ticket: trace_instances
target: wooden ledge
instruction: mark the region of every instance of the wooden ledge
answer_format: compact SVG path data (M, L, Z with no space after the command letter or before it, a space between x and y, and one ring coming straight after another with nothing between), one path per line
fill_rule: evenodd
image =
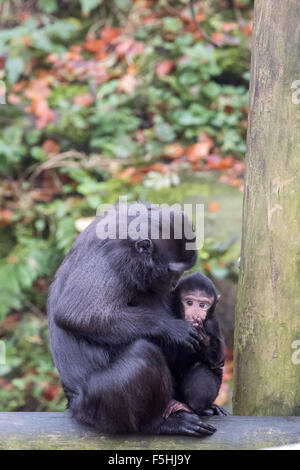
M198 450L259 449L283 446L300 442L300 417L244 417L236 416L203 418L216 426L217 432L211 437L202 439L182 437L168 437L164 436L154 437L123 436L113 437L100 435L89 428L79 425L72 420L68 412L63 413L47 412L1 412L0 417L0 450L11 450L48 449L113 450Z

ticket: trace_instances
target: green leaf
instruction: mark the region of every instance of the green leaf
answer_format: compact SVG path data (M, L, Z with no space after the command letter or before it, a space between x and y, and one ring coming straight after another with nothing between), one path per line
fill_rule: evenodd
M101 4L102 0L80 0L81 7L84 14L89 14L90 12Z
M32 145L36 144L39 140L42 134L42 133L40 130L36 129L29 129L25 134L25 138L28 143L28 144Z
M40 219L35 222L35 226L38 231L41 231L45 229L46 224L44 219Z
M165 29L172 32L178 32L182 27L182 23L179 18L171 17L167 17L163 19L164 29Z
M8 82L13 83L14 83L18 80L24 69L25 65L24 59L21 57L11 57L7 59L6 64L6 69Z
M57 8L57 4L56 0L39 0L39 2L38 3L40 8L46 13L50 14L54 12Z
M74 241L76 234L76 229L74 223L74 219L71 217L65 217L64 219L60 219L57 224L56 235L56 239L57 247L65 253L69 251Z
M17 145L21 143L23 134L23 129L19 127L13 126L9 126L11 127L6 127L3 132L3 136L5 141L9 144L17 144Z
M38 30L33 32L32 37L32 45L38 49L39 49L46 52L52 52L53 48L53 43L45 33L46 32L42 30Z
M34 159L41 161L46 161L47 159L47 155L45 151L42 147L38 146L33 146L31 150L31 154Z
M221 88L222 89L220 85L212 81L205 85L204 85L202 89L204 94L209 98L214 99L218 97L221 92Z
M129 8L132 2L130 1L132 0L115 0L115 3L118 8L124 9Z
M199 82L199 75L196 73L189 71L190 72L182 73L179 77L179 83L185 86L190 86L195 84Z
M168 123L164 122L155 125L155 133L158 139L163 142L170 142L174 140L176 136L176 135L173 129Z
M99 99L103 98L103 97L111 94L114 93L118 86L119 82L119 80L112 80L105 83L100 87L98 92L97 95L97 99Z

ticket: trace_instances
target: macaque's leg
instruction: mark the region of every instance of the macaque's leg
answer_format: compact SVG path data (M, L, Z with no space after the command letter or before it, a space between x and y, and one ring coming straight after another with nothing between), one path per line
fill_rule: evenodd
M180 385L180 394L182 401L188 405L194 412L201 416L204 412L206 410L212 406L218 394L222 380L222 375L218 374L211 370L206 366L198 363L185 375Z

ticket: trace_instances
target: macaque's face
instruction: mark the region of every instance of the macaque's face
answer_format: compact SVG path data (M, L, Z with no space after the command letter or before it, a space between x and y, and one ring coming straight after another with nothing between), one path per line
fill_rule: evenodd
M194 324L196 323L201 325L206 318L208 311L213 304L215 299L207 295L204 291L198 290L196 291L189 291L181 293L181 300L184 310L186 320Z

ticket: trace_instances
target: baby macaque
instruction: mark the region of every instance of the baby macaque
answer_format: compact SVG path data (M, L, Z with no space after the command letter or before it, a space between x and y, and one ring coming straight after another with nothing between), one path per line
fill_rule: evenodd
M172 298L174 315L178 318L184 318L194 326L199 334L199 351L189 354L183 351L174 358L174 374L177 393L175 399L200 415L210 414L225 415L229 414L225 409L213 404L218 394L222 381L222 368L224 364L224 345L220 334L218 322L215 316L215 308L220 297L212 281L201 273L196 273L182 279L174 290Z
M213 282L205 276L199 273L195 273L182 279L178 284L174 292L173 299L173 307L177 316L185 319L189 322L197 329L201 346L200 351L200 359L209 365L211 369L218 369L224 365L224 359L223 342L220 336L218 321L214 314L217 303L220 297L217 293Z

